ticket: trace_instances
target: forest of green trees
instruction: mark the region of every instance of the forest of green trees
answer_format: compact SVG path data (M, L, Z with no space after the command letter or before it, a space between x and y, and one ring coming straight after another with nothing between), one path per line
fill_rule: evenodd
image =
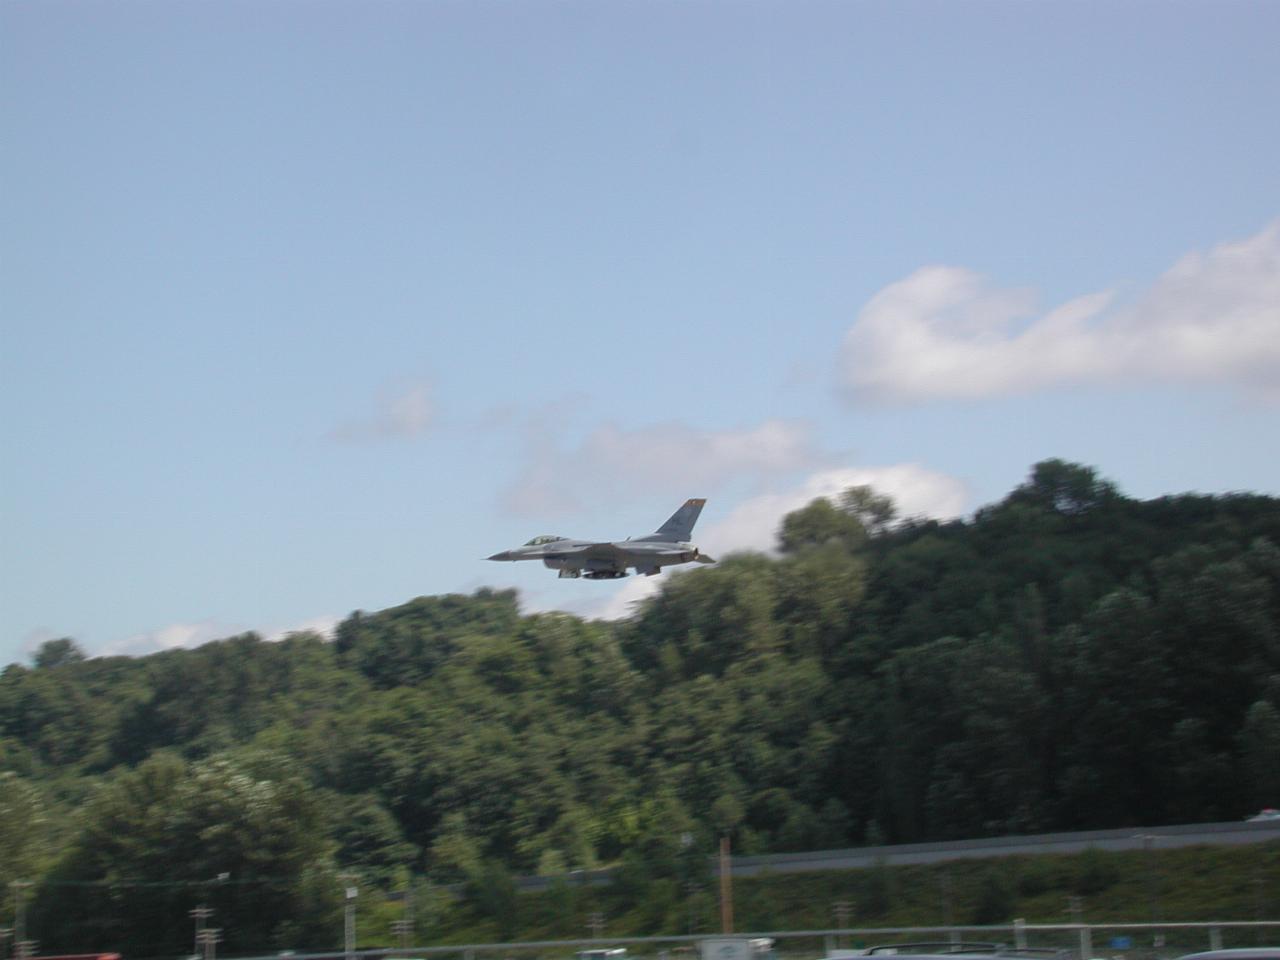
M29 665L8 665L0 679L0 882L27 881L28 931L47 951L112 947L147 957L191 949L190 907L203 898L237 920L224 949L335 945L342 873L376 889L414 878L491 894L513 873L553 874L617 864L622 882L644 885L674 878L725 833L742 853L1237 818L1280 801L1280 499L1246 494L1128 499L1090 468L1050 459L1001 501L951 523L895 517L892 503L861 487L786 516L774 555L733 554L711 568L673 575L624 622L590 622L562 613L521 614L514 591L423 597L378 613L353 612L330 639L304 633L270 644L251 634L149 656L86 658L72 639L45 643Z

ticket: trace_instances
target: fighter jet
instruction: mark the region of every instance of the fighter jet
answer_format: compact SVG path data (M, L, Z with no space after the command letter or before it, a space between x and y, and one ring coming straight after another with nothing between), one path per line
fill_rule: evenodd
M623 541L598 542L547 535L535 537L522 546L491 555L488 560L502 561L541 560L549 568L559 570L559 578L616 579L626 577L628 568L634 568L638 574L651 576L660 572L661 567L693 562L714 563L713 559L701 553L688 539L705 503L705 499L689 499L653 534Z

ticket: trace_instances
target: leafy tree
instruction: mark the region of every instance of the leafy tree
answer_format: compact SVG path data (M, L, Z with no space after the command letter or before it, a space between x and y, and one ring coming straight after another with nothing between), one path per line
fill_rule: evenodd
M36 669L47 669L80 662L86 659L84 652L73 639L64 637L59 639L44 641L33 658L33 664Z
M1253 808L1273 806L1280 801L1280 713L1268 700L1258 700L1250 706L1238 738L1246 781Z
M509 633L517 624L518 614L515 592L480 589L471 596L420 597L404 605L372 615L356 612L338 626L335 641L338 654L382 688L420 683L459 650L461 638L478 634L501 635Z
M35 785L11 771L0 772L0 888L6 888L11 881L31 879L48 855L49 833L49 820L45 802L39 790Z
M850 487L843 491L838 500L838 506L841 511L858 519L866 531L873 536L887 531L897 515L897 507L889 496L876 493L868 484Z
M337 843L335 859L338 866L384 883L389 882L417 860L415 848L404 841L398 824L392 815L369 793L349 797L335 796L330 802L330 834Z
M481 914L494 922L499 939L505 941L513 939L518 923L518 904L517 890L513 877L502 863L490 860L482 863L473 871L467 882L467 894Z
M779 534L780 549L785 553L795 553L804 548L838 543L848 549L860 549L867 542L867 531L857 514L841 509L825 498L817 498L803 508L789 514L784 518ZM855 494L852 499L855 504L858 498Z
M1118 492L1113 484L1098 477L1094 469L1055 458L1039 462L1033 468L1030 478L1009 496L1011 502L1026 502L1043 506L1059 514L1075 515L1107 505L1118 498Z
M190 944L186 912L201 900L211 903L221 916L236 917L225 933L227 948L243 950L262 945L287 946L301 938L326 938L337 885L331 874L324 818L312 793L300 781L257 781L223 759L190 766L173 756L159 755L104 787L87 805L81 830L63 860L39 888L30 916L33 933L47 949L68 949L87 942L113 942L132 953L181 952ZM73 899L64 895L68 887L79 891Z

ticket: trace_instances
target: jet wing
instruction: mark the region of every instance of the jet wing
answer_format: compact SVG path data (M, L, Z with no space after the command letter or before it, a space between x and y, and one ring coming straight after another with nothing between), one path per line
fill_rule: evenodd
M538 555L551 559L561 559L584 560L588 559L609 560L615 559L621 555L616 545L610 542L599 542L573 541L562 544L550 544Z

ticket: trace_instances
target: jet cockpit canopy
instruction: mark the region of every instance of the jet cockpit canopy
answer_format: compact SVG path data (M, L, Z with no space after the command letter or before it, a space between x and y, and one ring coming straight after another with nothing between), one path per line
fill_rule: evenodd
M554 535L539 535L526 542L526 546L540 545L555 542L566 540L568 538Z

